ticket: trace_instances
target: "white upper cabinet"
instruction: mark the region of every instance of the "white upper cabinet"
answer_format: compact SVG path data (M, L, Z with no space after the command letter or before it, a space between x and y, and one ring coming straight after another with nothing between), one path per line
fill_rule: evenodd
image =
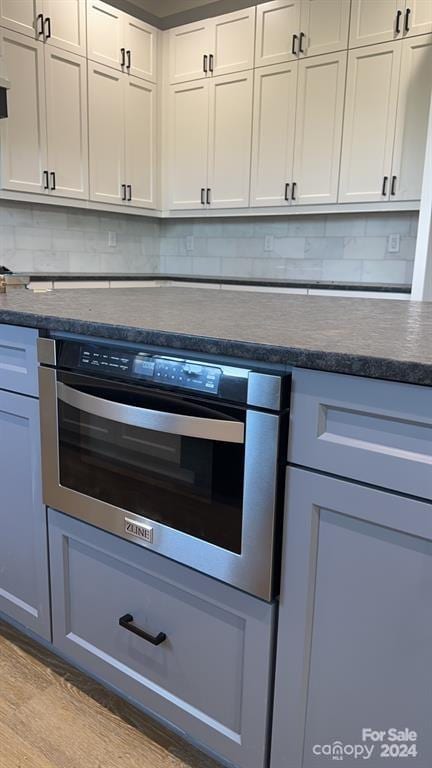
M299 61L299 72L294 157L294 170L292 182L296 185L291 189L293 202L299 205L310 204L337 203L346 74L347 55L344 51Z
M226 208L247 207L249 203L252 119L253 72L217 77L209 83L210 92L209 127L208 202L212 208Z
M55 49L47 49L45 55L46 91L48 146L48 162L50 195L82 199L88 199L88 137L87 114L87 62L82 57Z
M156 135L157 127L157 93L155 85L135 77L125 78L124 84L125 92L125 176L127 187L126 194L127 200L132 207L156 208L157 187L156 181L157 169L157 139Z
M0 0L0 25L5 27L11 30L31 37L37 39L36 22L37 16L43 12L43 0ZM39 21L39 30L41 28Z
M8 95L8 118L0 122L1 148L1 184L4 189L35 193L44 193L44 171L47 167L46 113L45 104L44 45L26 36L0 28L0 47L11 83L11 88Z
M86 4L85 0L43 0L44 34L44 40L48 44L82 56L86 56Z
M130 75L142 78L149 81L156 82L157 76L157 50L158 30L150 25L133 17L128 15L124 15L124 45L126 49L126 70Z
M404 31L407 36L412 36L426 34L432 32L432 0L406 0L405 22L405 29Z
M96 201L107 203L121 203L122 199L126 199L125 156L125 131L123 75L110 68L89 62L88 82L89 86L89 144L90 166L90 199Z
M309 56L320 55L342 50L347 48L350 12L350 0L302 0L301 9L300 35L298 46L300 56Z
M211 19L174 28L169 33L169 80L171 84L206 78L216 75L229 74L254 68L255 12L255 6Z
M207 186L209 99L209 82L200 81L171 86L169 96L168 130L169 130L167 171L168 205L169 209L198 209L205 206Z
M256 50L255 67L281 63L297 57L300 28L300 16L301 0L274 0L257 6Z
M408 38L402 42L402 57L401 76L396 124L396 133L391 186L390 200L420 200L425 155L432 73L432 34L415 38Z
M349 43L350 47L366 46L372 44L395 40L401 36L404 23L405 0L358 0L352 0L351 9L350 39Z
M251 206L270 206L290 204L292 191L295 123L295 109L297 94L297 84L298 62L292 61L286 63L255 69L252 164L251 175Z
M339 198L339 202L354 202L381 201L389 199L396 112L402 46L400 41L353 50L349 54Z

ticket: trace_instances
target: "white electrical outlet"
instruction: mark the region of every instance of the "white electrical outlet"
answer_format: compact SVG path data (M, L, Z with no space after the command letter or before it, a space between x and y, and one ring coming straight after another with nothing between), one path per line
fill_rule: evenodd
M191 252L194 250L194 236L190 235L188 236L186 236L186 251Z
M387 251L390 253L399 253L400 249L400 234L391 234L388 236L387 247Z
M264 247L264 251L267 252L273 251L274 242L274 238L273 235L266 235L265 238Z
M109 231L108 234L108 246L111 247L116 247L117 243L117 234L118 233Z

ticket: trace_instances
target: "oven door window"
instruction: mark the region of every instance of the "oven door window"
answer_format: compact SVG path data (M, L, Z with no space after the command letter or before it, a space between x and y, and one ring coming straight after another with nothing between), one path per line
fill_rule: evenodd
M245 413L244 409L209 404L202 400L129 387L123 383L109 382L73 374L60 373L58 390L59 481L62 486L219 546L235 553L241 553L244 466L245 449L241 435L244 431ZM148 413L152 414L157 428L127 423L130 418L148 422ZM231 429L229 442L219 439L218 430L226 431L222 421ZM211 438L212 426L216 428L218 439ZM100 413L100 402L105 412ZM123 405L129 406L126 414ZM192 436L184 431L199 434Z

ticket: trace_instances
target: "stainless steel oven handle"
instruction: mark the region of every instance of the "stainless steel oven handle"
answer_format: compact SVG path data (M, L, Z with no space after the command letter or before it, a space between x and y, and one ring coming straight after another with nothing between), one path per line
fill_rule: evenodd
M66 385L61 382L57 382L57 397L63 402L73 407L96 416L118 422L156 431L179 435L223 442L244 443L245 428L243 422L201 418L162 412L150 409L145 409L111 401L83 393Z

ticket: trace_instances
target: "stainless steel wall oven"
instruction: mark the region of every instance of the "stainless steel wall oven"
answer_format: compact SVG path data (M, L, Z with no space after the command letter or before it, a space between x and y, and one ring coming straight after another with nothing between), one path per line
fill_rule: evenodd
M290 380L289 374L188 359L172 354L155 354L144 347L79 338L39 339L40 385L44 501L48 505L270 601L278 589L277 531L283 488L283 449L286 445Z

